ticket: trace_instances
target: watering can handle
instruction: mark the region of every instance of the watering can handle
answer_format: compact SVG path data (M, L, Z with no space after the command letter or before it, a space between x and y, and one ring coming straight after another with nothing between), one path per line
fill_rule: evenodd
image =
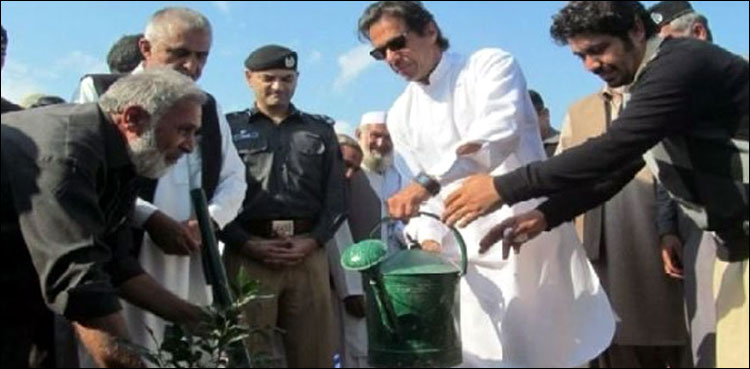
M457 242L461 252L461 269L460 276L466 275L468 259L467 258L467 252L465 242L459 231L455 227L451 226L448 228L452 231L453 235ZM373 228L369 233L370 237L373 237L374 233L380 228L382 224L387 223L393 223L400 220L396 218L390 217L384 217L375 224ZM419 211L414 217L419 216L425 216L433 218L439 221L441 221L440 217L432 213Z

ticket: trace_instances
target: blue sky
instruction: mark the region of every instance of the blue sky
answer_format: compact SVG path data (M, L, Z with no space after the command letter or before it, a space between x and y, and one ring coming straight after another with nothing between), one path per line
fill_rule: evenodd
M18 102L29 93L40 92L70 98L81 75L88 73L106 71L105 56L111 44L123 34L142 32L149 15L164 6L179 5L193 8L208 16L214 27L214 44L207 66L199 83L216 97L226 111L244 109L252 103L252 96L243 78L243 61L252 49L270 43L278 43L295 49L300 56L300 80L294 102L302 110L329 115L340 122L338 130L349 132L363 112L374 110L387 110L406 84L382 63L377 63L368 56L369 45L359 41L356 32L356 21L369 2L233 2L223 1L181 2L77 2L1 1L1 18L10 40L6 65L2 72L2 96ZM571 103L601 87L602 83L594 76L586 72L567 48L554 45L549 36L550 17L565 4L560 1L536 2L509 1L505 2L428 2L426 4L451 42L452 51L468 53L483 47L500 47L514 54L520 63L530 87L541 92L551 112L553 125L558 126L566 109ZM716 43L737 54L748 55L748 1L694 1L693 6L709 18Z

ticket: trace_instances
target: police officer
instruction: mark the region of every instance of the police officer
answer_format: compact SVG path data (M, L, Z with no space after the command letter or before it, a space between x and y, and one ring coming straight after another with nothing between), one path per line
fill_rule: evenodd
M252 278L260 281L262 293L273 297L251 303L246 310L248 322L254 328L280 328L284 330L285 359L289 367L331 367L334 347L328 265L324 247L345 217L344 168L331 118L300 112L291 102L298 79L298 58L295 52L283 46L269 45L253 51L245 61L245 77L255 94L255 105L252 109L228 114L234 142L247 168L247 193L240 215L223 231L222 238L229 247L224 256L230 278L234 278L242 265ZM267 339L249 342L251 352L258 352Z

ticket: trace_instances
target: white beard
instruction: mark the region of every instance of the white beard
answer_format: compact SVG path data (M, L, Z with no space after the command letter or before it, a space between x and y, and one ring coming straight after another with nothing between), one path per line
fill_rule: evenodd
M383 173L392 165L393 159L393 155L391 154L384 155L378 152L368 150L364 148L363 153L363 158L362 165L369 170L375 172L379 173Z
M130 151L130 157L135 167L136 173L141 176L152 179L157 179L166 173L170 166L167 161L164 153L160 152L157 146L154 129L150 129L140 137L129 143Z

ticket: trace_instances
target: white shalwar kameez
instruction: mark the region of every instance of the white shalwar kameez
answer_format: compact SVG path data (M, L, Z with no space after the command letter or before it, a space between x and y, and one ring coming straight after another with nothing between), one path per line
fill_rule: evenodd
M479 241L492 227L511 215L529 210L539 204L536 200L501 209L479 219L460 231L468 246L469 269L461 284L461 332L463 347L463 367L573 367L583 365L608 347L614 332L614 317L607 298L575 235L572 225L566 224L542 234L522 247L520 254L503 261L499 244L484 255L477 254ZM481 172L498 175L545 157L541 142L536 118L521 70L511 55L499 49L483 49L466 58L457 54L445 53L426 84L411 82L388 113L387 124L395 145L397 167L407 181L421 171L438 179L443 186L441 193L426 204L422 209L442 213L444 200L468 175ZM438 223L420 218L408 227L420 240L433 239L443 242L443 254L458 259L458 249L450 234ZM467 143L480 143L482 148L474 154L457 157L456 148Z

